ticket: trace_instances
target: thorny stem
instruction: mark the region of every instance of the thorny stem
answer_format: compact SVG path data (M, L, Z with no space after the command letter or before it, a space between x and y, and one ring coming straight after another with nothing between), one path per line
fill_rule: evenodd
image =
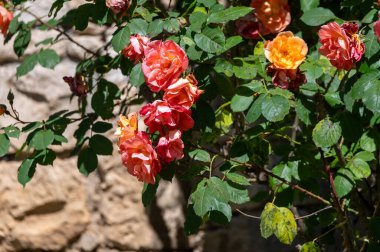
M334 203L334 207L335 207L338 213L337 217L340 222L343 223L341 227L342 227L343 237L343 245L347 250L347 252L352 252L356 251L355 248L354 238L351 234L347 216L345 211L342 207L340 203L336 188L334 182L333 174L330 168L330 166L326 159L324 155L323 150L319 149L321 157L321 159L323 163L326 174L327 173L330 186L332 191L332 195ZM345 160L344 163L345 165Z

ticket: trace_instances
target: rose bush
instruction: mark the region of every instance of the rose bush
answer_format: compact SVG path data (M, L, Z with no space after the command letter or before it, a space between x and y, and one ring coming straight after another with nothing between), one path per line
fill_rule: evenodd
M24 157L17 174L19 182L24 186L32 179L39 166L54 165L56 147L65 144L73 136L77 141L71 155L78 156L78 170L87 176L96 169L99 155L113 155L114 145L125 171L144 183L143 202L148 206L162 180L171 181L174 176L181 181L191 181L193 186L188 194L187 219L184 228L188 236L210 221L220 225L230 222L234 214L259 219L261 236L266 239L273 235L281 242L301 251L379 251L380 205L380 85L379 2L374 0L347 1L317 0L243 0L225 1L224 5L214 0L194 0L170 1L170 7L151 1L91 0L65 13L61 10L67 0L54 0L48 18L39 17L26 8L27 0L0 1L0 28L6 43L14 43L15 54L22 59L17 69L17 78L24 78L37 64L52 69L61 61L51 45L61 43L61 35L84 50L84 57L71 75L53 85L67 85L78 105L78 109L71 111L63 109L43 121L25 122L16 98L10 90L5 102L1 99L0 116L12 118L15 122L0 129L0 157L13 158L9 153L12 139L24 135L25 143L18 152ZM101 48L90 48L71 37L71 30L84 31L89 24L108 27L113 34ZM56 30L59 35L50 41L32 45L33 28ZM118 86L106 79L111 70L120 71L125 77L124 86ZM252 204L263 209L261 216L252 216L248 213ZM78 128L71 137L65 129L72 123ZM25 56L28 46L39 46L39 51ZM131 86L138 89L137 97L127 97ZM35 19L27 23L22 17L27 14ZM130 111L131 105L138 105L138 111ZM112 142L112 128L118 139Z

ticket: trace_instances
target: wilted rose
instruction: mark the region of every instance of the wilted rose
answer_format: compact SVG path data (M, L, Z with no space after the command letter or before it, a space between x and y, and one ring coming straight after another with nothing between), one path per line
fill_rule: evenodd
M181 131L177 130L172 130L174 131L169 131L166 136L160 138L157 147L156 145L156 150L159 157L163 162L168 163L169 163L175 160L179 160L183 158L184 156L183 152L184 144L181 138L182 134Z
M271 65L267 69L267 71L268 75L272 76L272 82L274 85L283 89L297 90L299 87L307 82L306 77L299 69L277 69Z
M186 78L182 78L168 87L164 95L163 99L171 105L173 106L177 105L182 106L186 108L190 108L198 99L203 92L203 91L198 89L197 85L198 83L194 75L190 74Z
M319 52L330 60L331 64L338 69L350 70L355 66L356 62L360 61L365 51L364 43L360 39L358 34L359 28L358 24L351 23L346 23L340 26L335 22L331 22L327 24L322 26L318 33L322 46L320 47Z
M84 76L78 73L74 76L76 77L66 77L68 76L63 77L63 79L69 86L72 93L77 96L82 97L86 95L88 93L89 89L88 84L87 84Z
M130 60L136 64L143 59L144 55L144 50L147 45L148 44L150 39L148 37L136 35L130 37L130 43L122 52L123 55Z
M276 38L272 41L267 41L265 45L265 55L268 60L273 64L275 68L282 69L297 69L300 64L304 61L308 51L308 47L304 40L298 37L294 36L292 32L287 31L278 34Z
M254 9L256 17L258 18L263 27L260 33L264 35L271 33L278 33L284 30L290 24L291 20L290 8L288 4L288 0L252 0L251 5Z
M260 38L260 34L263 34L263 27L261 23L259 21L254 13L251 13L239 19L235 22L235 25L237 29L237 33L243 37L249 39L258 39Z
M148 127L151 133L159 131L163 136L167 130L175 129L186 130L190 129L194 126L194 122L191 116L191 110L188 109L181 106L171 106L165 101L157 100L152 103L146 105L141 108L140 114L145 117L144 122Z
M137 177L139 181L146 183L153 184L155 183L155 177L161 169L161 165L158 159L157 153L153 148L150 140L145 132L139 132L133 137L125 141L121 142L119 147L119 151L121 155L123 165L125 166L130 174Z
M126 11L130 6L131 4L131 0L106 0L106 6L112 10L115 14Z
M0 105L0 116L4 115L7 110L7 107L5 105L1 104Z
M116 129L115 135L119 136L118 145L120 145L120 143L125 141L133 137L134 137L137 132L138 128L137 113L129 113L128 118L123 115L120 115L120 118L118 122L117 121L118 126L117 131Z
M10 23L13 18L13 13L9 11L4 7L0 5L0 27L1 33L5 36L7 34L8 28Z
M150 42L144 50L145 58L143 59L142 70L144 74L146 82L150 89L154 92L158 92L162 90L166 90L169 85L177 81L181 74L187 69L188 65L188 58L186 54L182 48L174 42L170 40L164 42L160 41L156 41Z

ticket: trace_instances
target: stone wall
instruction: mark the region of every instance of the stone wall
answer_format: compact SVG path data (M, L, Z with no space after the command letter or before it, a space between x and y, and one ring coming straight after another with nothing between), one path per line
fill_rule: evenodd
M52 167L38 167L35 176L25 189L17 182L17 170L23 158L0 159L0 252L27 251L95 251L99 252L173 249L195 251L264 251L273 241L260 239L258 221L235 215L230 226L224 227L208 225L196 236L184 237L183 229L186 202L182 187L176 179L171 183L162 183L159 188L156 199L151 207L145 209L141 202L142 184L132 177L120 163L119 156L116 151L112 157L101 158L98 169L86 179L76 168L76 158L69 157L65 152L73 147L74 139L69 139L69 143L57 149L59 156ZM15 107L24 121L46 119L52 112L76 107L75 99L70 102L70 92L68 86L62 81L62 77L73 75L78 61L83 58L85 51L65 39L53 47L61 56L61 62L53 71L37 66L35 70L20 79L15 78L16 68L21 60L14 55L11 42L4 46L0 40L0 103L6 103L6 96L10 88L15 94ZM95 28L91 26L83 33L71 33L74 39L91 48L100 48L114 31L103 28ZM56 35L55 31L44 31L34 30L32 37L32 42L26 54L36 51L35 43ZM30 10L39 16L44 17L50 8L51 1L36 0ZM113 71L107 78L118 85L125 85L128 80L117 71ZM5 117L0 117L0 127L7 125L11 122ZM12 150L13 154L22 143L22 139L13 143ZM72 7L81 3L81 1L69 1L66 6ZM76 127L71 127L65 135L69 138ZM260 209L250 212L259 216ZM286 251L283 246L280 251Z

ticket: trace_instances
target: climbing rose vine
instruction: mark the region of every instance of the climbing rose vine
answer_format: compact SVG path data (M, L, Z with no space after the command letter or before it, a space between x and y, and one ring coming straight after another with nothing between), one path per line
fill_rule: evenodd
M41 121L24 121L24 113L32 113L32 108L23 109L12 89L0 101L0 157L5 160L22 159L16 176L24 188L36 173L44 173L44 166L54 165L57 150L71 139L77 141L70 155L77 156L78 171L86 176L97 169L99 156L115 156L128 173L143 184L142 202L148 207L161 183L178 180L185 189L187 218L183 228L187 236L210 224L226 225L238 214L259 222L261 236L251 239L267 239L272 236L295 251L380 251L380 132L380 23L379 18L380 2L373 0L298 0L237 0L231 1L200 0L167 1L125 0L90 0L72 9L69 0L53 0L50 12L40 16L33 12L35 2L26 0L2 0L0 4L0 29L4 43L11 43L20 63L16 71L17 78L25 78L37 65L52 69L61 62L60 56L55 50L64 39L83 51L83 57L70 76L59 79L51 85L64 85L72 95L70 101L78 107L73 111L70 104ZM97 26L105 28L104 45L93 49L76 38L74 31L84 32ZM55 31L56 36L35 43L33 29ZM111 83L110 73L116 71L125 77L123 83ZM23 139L23 145L12 144L16 139ZM66 128L70 125L76 129L72 135ZM252 209L260 209L261 215L255 216Z

